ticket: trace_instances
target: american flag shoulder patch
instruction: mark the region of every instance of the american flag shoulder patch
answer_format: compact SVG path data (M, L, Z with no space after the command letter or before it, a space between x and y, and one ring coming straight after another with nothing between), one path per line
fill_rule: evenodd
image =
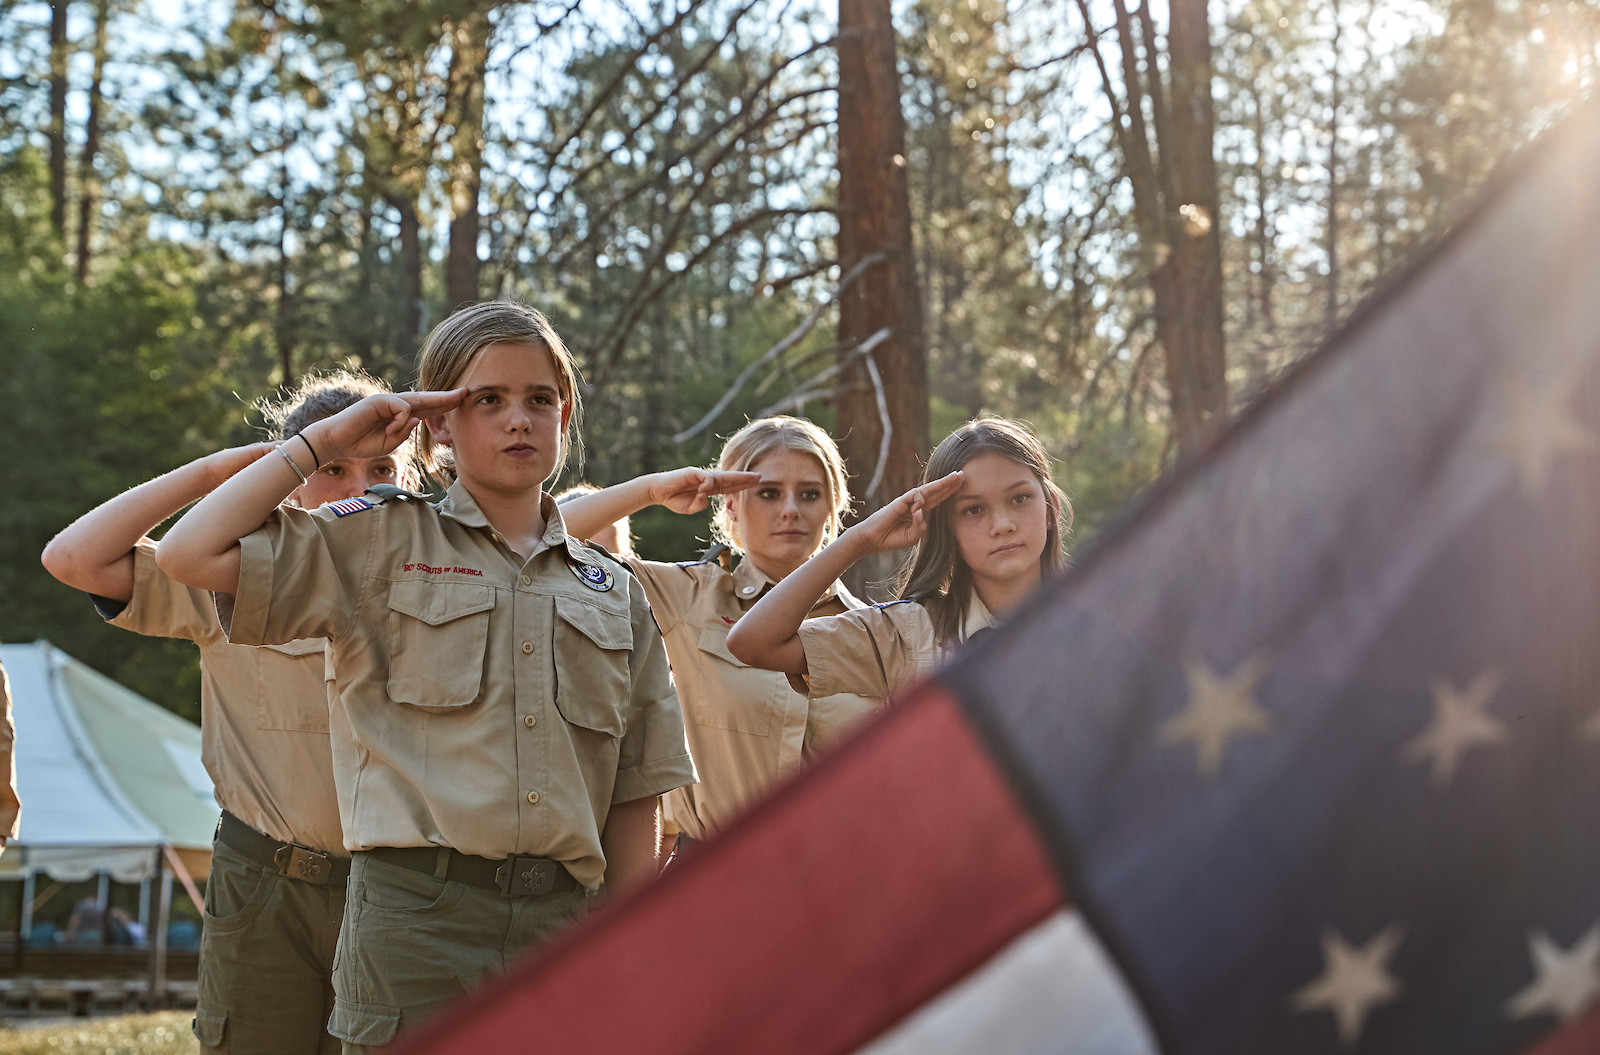
M341 517L373 508L372 503L362 497L357 497L328 503L328 507L337 517Z

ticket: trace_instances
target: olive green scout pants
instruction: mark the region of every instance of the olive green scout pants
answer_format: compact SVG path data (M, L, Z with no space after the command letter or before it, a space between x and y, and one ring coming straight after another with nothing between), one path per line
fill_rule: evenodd
M583 888L539 896L507 897L498 891L441 878L357 852L352 863L348 905L334 970L335 1003L329 1031L344 1041L344 1055L352 1055L389 1043L396 1035L475 986L484 976L503 970L516 955L586 914L589 896Z
M345 902L345 888L339 884L316 885L284 876L219 841L214 843L211 871L206 890L194 1032L205 1052L226 1055L330 1055L341 1049L326 1029L333 1006L332 968Z

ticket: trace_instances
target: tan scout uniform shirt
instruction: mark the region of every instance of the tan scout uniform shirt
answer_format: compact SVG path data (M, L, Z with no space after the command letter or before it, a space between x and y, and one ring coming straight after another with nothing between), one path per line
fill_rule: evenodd
M262 649L228 643L209 592L182 585L165 574L155 563L153 542L142 540L134 549L135 581L131 601L109 620L111 624L143 635L191 640L200 647L202 760L214 784L216 803L248 825L276 839L342 855L343 839L335 792L329 734L329 701L324 640L296 640ZM96 603L107 616L108 599L96 598Z
M877 698L840 694L809 700L792 689L785 674L753 668L737 660L725 646L729 629L774 582L747 558L731 573L712 562L659 563L626 556L627 563L643 584L664 636L683 707L688 740L701 783L671 792L663 799L664 830L700 839L712 834L773 783L781 772L815 755L879 705ZM865 607L836 581L813 610L812 615L832 615Z
M14 760L15 748L15 738L8 682L3 666L0 666L0 766L4 766L0 778L0 835L8 839L16 837L19 829L20 805L17 792Z
M577 880L594 889L605 872L600 837L610 806L660 794L695 780L665 653L642 590L623 567L568 538L553 499L543 498L548 530L527 561L505 544L460 482L437 507L418 498L356 499L311 511L283 508L242 542L240 579L229 632L235 642L263 643L316 635L329 638L334 676L332 730L335 773L346 844L350 850L436 845L493 859L530 853L562 860ZM586 566L610 588L594 589L574 570Z
M937 642L932 618L923 604L913 601L893 602L822 619L807 619L798 630L806 655L808 688L812 697L843 692L889 696L916 678L932 672L949 652L979 630L994 625L995 619L974 592L957 638L949 642Z

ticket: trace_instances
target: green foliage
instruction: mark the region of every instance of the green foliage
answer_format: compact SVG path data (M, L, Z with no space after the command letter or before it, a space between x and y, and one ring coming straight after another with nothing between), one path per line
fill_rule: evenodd
M53 239L13 229L0 251L0 268L14 277L0 289L0 410L15 441L7 474L9 499L0 509L0 590L9 600L0 613L0 641L46 639L154 699L193 718L197 714L198 676L193 646L183 642L151 642L103 625L86 598L55 581L41 567L38 554L53 535L78 515L129 487L205 452L226 429L229 398L208 366L209 355L193 326L192 276L184 253L172 246L150 246L125 258L93 287L75 287L60 265L61 248ZM39 165L31 155L15 158L0 185L0 213L37 232Z

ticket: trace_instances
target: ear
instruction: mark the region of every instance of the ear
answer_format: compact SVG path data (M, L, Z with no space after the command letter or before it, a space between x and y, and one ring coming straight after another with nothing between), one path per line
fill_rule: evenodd
M561 429L564 435L568 428L572 414L574 405L571 400L565 400L562 402L561 417Z
M425 426L436 443L446 446L451 446L453 441L452 433L445 414L424 418Z

